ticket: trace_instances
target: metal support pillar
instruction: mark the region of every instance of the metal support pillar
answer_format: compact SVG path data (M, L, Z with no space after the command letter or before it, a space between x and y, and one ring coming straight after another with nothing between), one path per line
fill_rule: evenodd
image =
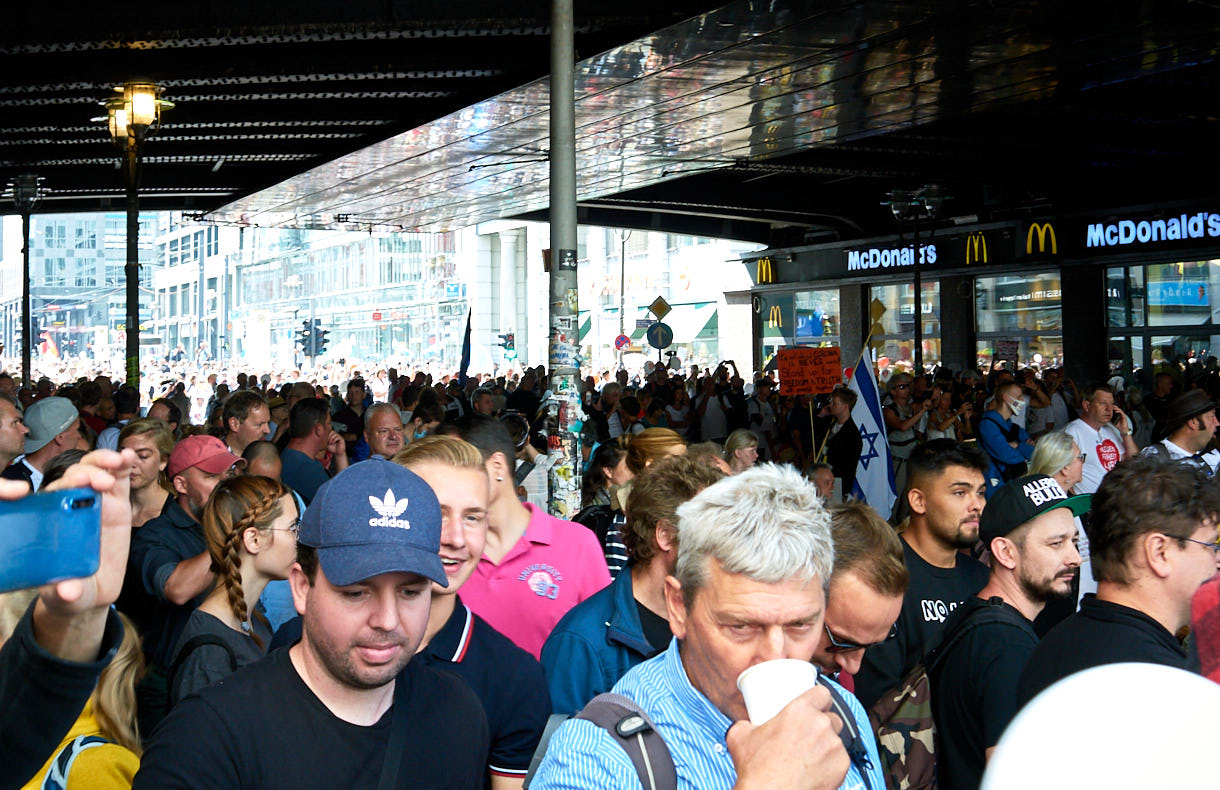
M546 402L548 451L554 458L549 473L550 491L549 512L557 517L571 519L580 509L580 454L578 429L583 417L579 396L577 246L573 14L573 0L552 0L551 68L550 72L550 142L549 150L551 266L549 296L549 388L552 396Z
M126 381L138 389L140 384L139 350L140 345L139 294L139 262L138 257L139 221L140 144L134 134L127 137L124 163L126 186L127 231L125 276L126 298L125 343Z
M22 322L21 336L22 374L22 385L32 388L31 369L31 354L33 342L31 307L30 280L30 225L31 219L28 211L23 211L22 216L23 242L22 254L23 274L21 318Z

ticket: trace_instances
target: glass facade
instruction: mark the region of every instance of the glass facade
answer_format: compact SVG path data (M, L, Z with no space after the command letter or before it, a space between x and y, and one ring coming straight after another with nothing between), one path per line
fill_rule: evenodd
M874 286L869 289L869 305L876 298L887 308L878 321L880 333L875 327L871 339L878 363L883 368L891 366L908 370L914 366L914 283L909 282L899 284ZM923 362L926 368L941 363L940 288L937 280L921 282L921 304L923 339Z
M997 352L998 340L1017 340L1017 366L1036 365L1042 367L1060 365L1063 361L1061 278L1058 271L1017 275L977 277L975 283L976 365L984 370L989 369Z
M1220 354L1220 334L1216 327L1220 312L1220 259L1211 259L1107 268L1105 279L1110 370L1131 373L1149 365L1155 366L1172 360Z

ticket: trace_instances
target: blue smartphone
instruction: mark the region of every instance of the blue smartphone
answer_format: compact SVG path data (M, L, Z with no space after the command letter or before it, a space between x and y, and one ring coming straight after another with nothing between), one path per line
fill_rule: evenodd
M95 573L99 567L101 516L101 495L87 487L34 494L15 501L0 501L0 592L31 588L71 578L87 577Z

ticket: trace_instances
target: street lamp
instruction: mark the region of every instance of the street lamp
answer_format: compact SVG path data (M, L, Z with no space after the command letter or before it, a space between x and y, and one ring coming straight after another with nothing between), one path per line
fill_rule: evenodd
M105 120L112 140L122 152L123 175L126 186L127 226L127 254L125 270L126 290L126 379L129 384L138 387L140 374L139 363L139 265L138 256L139 218L139 191L143 142L160 126L160 117L163 110L172 108L173 104L160 98L160 89L156 84L145 81L130 81L114 88L117 95L103 102L107 115L100 120Z
M913 267L913 313L914 375L923 375L923 319L922 314L921 251L919 235L919 225L921 218L926 218L932 223L947 197L939 185L931 184L912 192L901 189L890 190L888 201L881 203L889 207L900 228L907 222L911 223L914 236Z
M22 381L25 386L31 386L31 350L33 340L31 330L29 243L31 213L43 195L42 183L43 179L34 174L20 174L10 184L11 197L22 217L23 246L22 251L23 268L22 281L22 325L21 334L22 356Z

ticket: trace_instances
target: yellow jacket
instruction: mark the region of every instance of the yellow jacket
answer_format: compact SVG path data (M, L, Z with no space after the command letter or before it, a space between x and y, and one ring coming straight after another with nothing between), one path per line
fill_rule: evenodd
M68 776L68 789L78 788L92 790L130 790L135 774L139 767L139 758L126 747L111 743L98 746L81 751L73 763ZM62 749L78 736L93 735L104 737L92 709L92 698L86 704L80 715L61 743L39 771L21 790L39 790L44 778Z

